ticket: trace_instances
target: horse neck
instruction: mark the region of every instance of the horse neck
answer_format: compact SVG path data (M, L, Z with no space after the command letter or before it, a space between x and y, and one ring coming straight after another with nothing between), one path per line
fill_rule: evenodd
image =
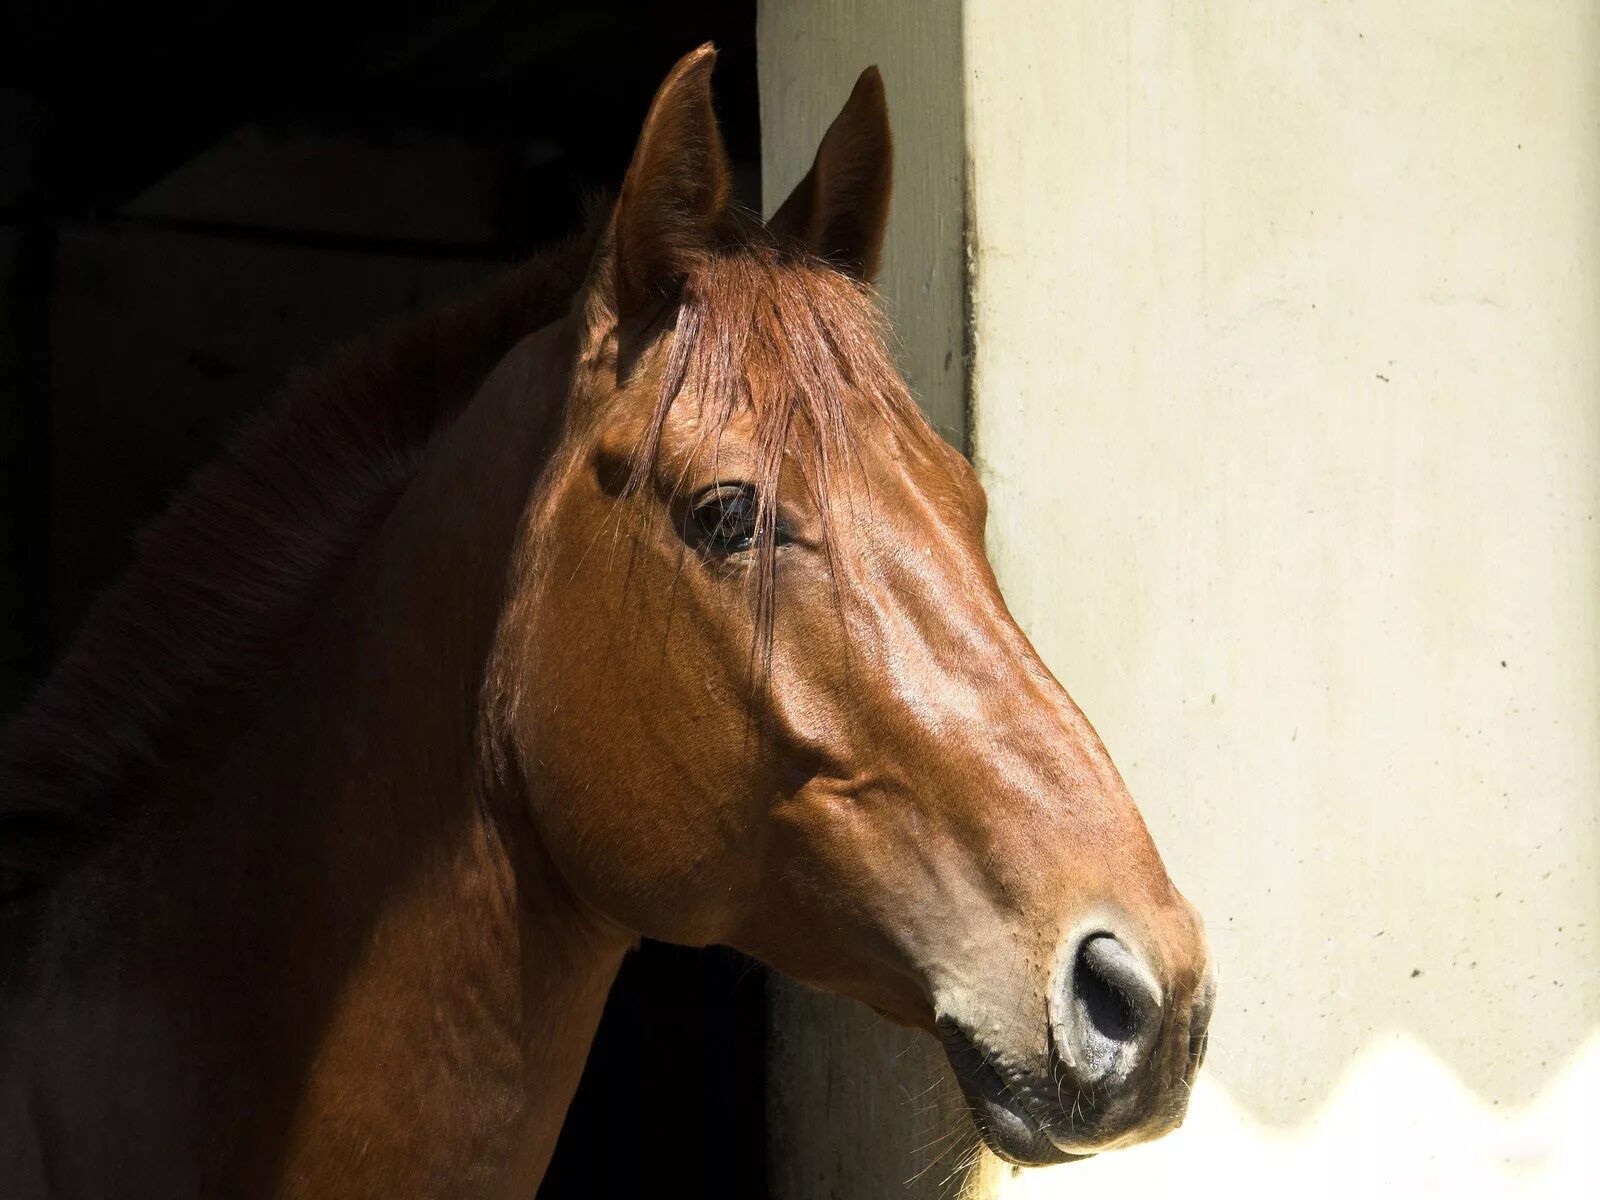
M314 796L336 779L331 808L315 837L335 895L348 893L353 873L367 893L344 923L358 957L343 974L292 1144L290 1170L312 1179L323 1166L342 1173L355 1153L396 1174L375 1180L391 1191L440 1193L510 1160L509 1186L527 1193L544 1167L579 1075L610 984L630 940L568 894L540 851L526 796L496 779L483 760L483 682L525 509L561 428L572 335L564 323L538 334L509 355L427 461L352 577L350 592L307 648L304 682L288 705L299 728L273 745L274 767L289 773L288 795ZM431 1147L414 1146L414 1131L392 1121L397 1107L429 1114ZM350 1146L329 1145L329 1129L352 1130ZM388 1137L394 1153L390 1168L374 1150ZM325 896L307 920L326 921Z
M370 1175L359 1191L446 1195L459 1186L481 1195L491 1173L529 1195L552 1148L612 979L630 939L573 900L546 865L524 817L526 800L488 784L479 732L482 681L524 507L560 428L568 338L561 324L533 336L509 356L424 460L415 479L320 613L261 719L196 803L175 847L144 874L140 911L160 910L122 978L156 978L207 1057L189 1087L215 1110L219 1093L241 1111L223 1116L266 1131L261 1144L240 1146L237 1122L220 1185L283 1181L293 1192L350 1191L352 1169ZM428 1139L395 1114L409 1112L428 1120ZM213 1116L171 1113L174 1127Z

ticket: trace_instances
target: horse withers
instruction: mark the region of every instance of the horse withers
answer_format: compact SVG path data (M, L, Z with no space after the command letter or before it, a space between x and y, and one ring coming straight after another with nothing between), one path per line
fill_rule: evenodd
M1204 1045L1213 981L1199 918L1174 888L1106 749L1008 614L984 553L985 499L970 467L924 420L891 362L870 287L889 214L891 133L878 72L864 73L797 188L767 224L736 211L710 96L711 49L678 63L657 93L615 204L581 239L542 256L488 293L389 333L301 379L143 535L133 568L98 604L74 649L6 736L0 758L0 1170L12 1195L529 1196L545 1168L617 965L639 937L727 945L940 1038L986 1143L1017 1164L1045 1164L1159 1135L1178 1124ZM618 1097L617 1138L641 1115Z

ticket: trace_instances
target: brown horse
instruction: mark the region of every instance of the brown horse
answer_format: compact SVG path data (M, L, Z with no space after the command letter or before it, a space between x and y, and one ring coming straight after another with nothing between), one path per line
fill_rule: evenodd
M1172 885L1106 750L1007 613L983 552L984 498L971 469L922 418L887 355L869 286L888 214L890 142L879 75L866 71L795 192L766 226L733 210L703 47L676 66L657 94L614 208L586 238L544 256L488 295L387 336L300 382L143 536L135 567L100 603L71 655L8 734L0 762L0 1191L30 1196L530 1196L543 1173L617 965L640 936L727 945L940 1037L987 1143L1017 1163L1042 1163L1149 1138L1176 1126L1201 1053L1213 986L1199 920Z

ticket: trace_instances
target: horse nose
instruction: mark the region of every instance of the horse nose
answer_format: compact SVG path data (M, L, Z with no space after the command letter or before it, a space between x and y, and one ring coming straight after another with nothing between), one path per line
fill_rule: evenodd
M1145 962L1116 936L1108 933L1093 933L1077 945L1069 969L1062 972L1054 1029L1058 1053L1081 1084L1116 1084L1126 1082L1150 1053L1162 1021L1162 990Z

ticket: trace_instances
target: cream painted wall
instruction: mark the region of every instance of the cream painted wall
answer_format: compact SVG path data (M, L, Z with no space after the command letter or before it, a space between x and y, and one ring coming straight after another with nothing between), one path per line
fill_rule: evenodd
M991 552L1017 617L1097 725L1127 777L1177 880L1208 917L1224 979L1211 1056L1189 1125L1164 1143L1046 1172L978 1171L974 1195L1054 1196L1089 1187L1149 1196L1225 1178L1232 1193L1570 1195L1600 1175L1592 1115L1600 1103L1600 353L1600 5L1579 2L1142 4L1116 0L968 0L959 18L965 120L942 121L932 140L960 139L967 159L974 343L970 445L992 499ZM763 78L810 79L817 62L765 38L841 5L764 4ZM921 228L902 189L894 218L901 243L948 235L958 217ZM865 1125L845 1134L889 1162L909 1162L905 1140ZM842 38L821 59L844 80L868 59ZM891 102L918 127L926 119L885 62ZM768 162L788 163L788 131L768 114ZM824 1090L788 1095L790 1108L831 1104ZM907 7L862 0L853 20Z

